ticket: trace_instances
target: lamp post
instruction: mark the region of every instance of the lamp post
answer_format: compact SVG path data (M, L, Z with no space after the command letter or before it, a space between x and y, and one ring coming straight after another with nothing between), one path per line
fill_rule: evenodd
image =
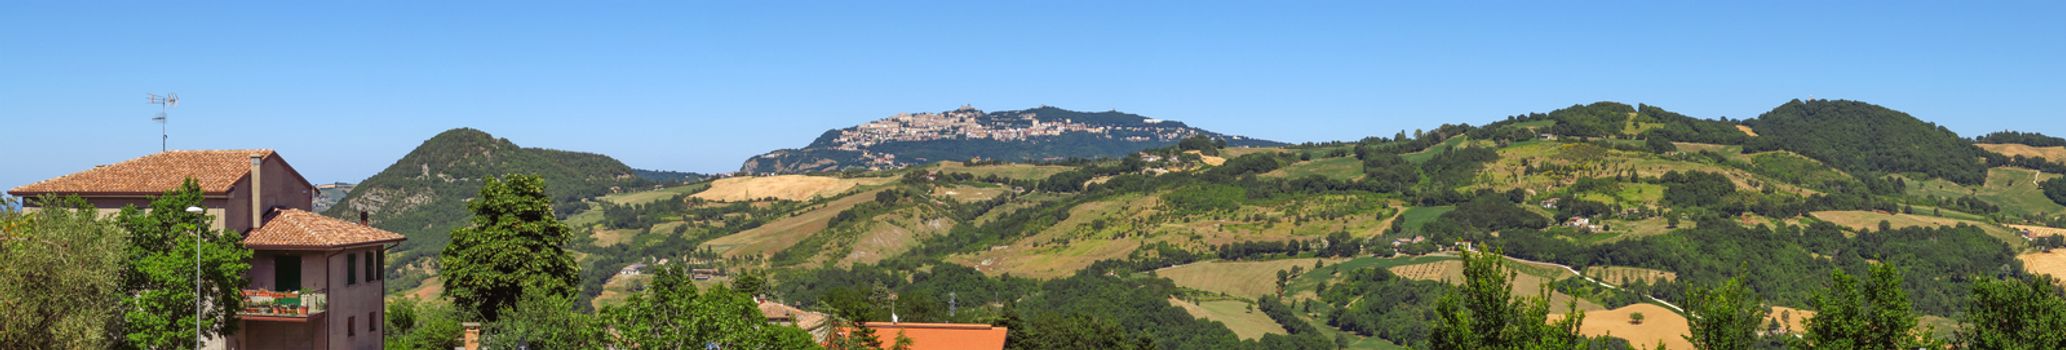
M197 226L192 228L196 238L195 257L195 297L196 299L195 304L196 349L202 348L204 344L201 322L202 318L202 290L201 255L201 229ZM204 209L196 206L191 206L184 209L188 213L199 215L204 213Z

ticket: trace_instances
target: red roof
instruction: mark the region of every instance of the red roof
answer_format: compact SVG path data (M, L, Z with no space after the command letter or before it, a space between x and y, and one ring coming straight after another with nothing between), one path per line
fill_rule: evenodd
M275 212L274 217L262 226L248 234L243 241L246 246L256 249L320 249L402 241L407 239L402 235L368 226L337 219L298 209L283 209Z
M14 188L9 193L19 196L49 193L118 194L156 195L176 188L187 178L195 179L205 194L225 194L249 173L251 168L249 156L272 157L276 156L272 150L198 150L161 152L46 180Z
M984 324L916 323L867 322L864 326L873 330L881 344L886 347L893 345L900 334L912 340L911 350L994 350L1003 349L1008 329Z

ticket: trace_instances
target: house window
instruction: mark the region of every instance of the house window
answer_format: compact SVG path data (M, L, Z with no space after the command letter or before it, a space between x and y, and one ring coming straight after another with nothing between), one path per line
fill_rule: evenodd
M378 279L379 274L377 267L379 259L371 252L366 253L366 260L364 266L366 280L370 282Z
M357 282L358 269L356 267L358 264L358 256L355 254L347 254L347 264L345 264L346 275L347 279L346 284L349 285L356 284Z
M355 330L355 316L348 316L347 321L347 336L354 336L356 331Z
M369 317L368 328L369 334L378 330L377 326L381 321L377 316L377 312L369 312Z
M301 257L297 255L276 255L274 258L274 269L275 275L274 288L283 291L301 289Z

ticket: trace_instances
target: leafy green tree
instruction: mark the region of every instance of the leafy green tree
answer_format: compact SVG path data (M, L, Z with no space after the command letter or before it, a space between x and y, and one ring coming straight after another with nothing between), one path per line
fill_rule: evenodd
M2066 177L2058 177L2040 183L2041 190L2046 197L2054 202L2062 205L2066 205Z
M1693 288L1687 293L1688 321L1691 333L1685 337L1695 348L1703 350L1752 350L1758 343L1758 326L1764 318L1765 312L1757 295L1742 283L1741 278L1732 278L1719 285L1706 288Z
M1497 251L1479 253L1463 251L1464 277L1461 287L1438 300L1436 310L1438 318L1430 336L1432 348L1440 350L1457 349L1584 349L1591 345L1591 341L1579 335L1578 330L1584 317L1574 304L1570 305L1568 316L1554 322L1548 321L1549 306L1547 289L1538 297L1516 299L1512 294L1512 282L1517 273L1506 267L1503 256Z
M439 261L445 292L458 307L491 322L499 319L499 311L515 305L524 294L570 296L578 290L578 268L567 249L573 231L555 218L542 178L530 175L511 174L501 179L487 178L478 197L467 204L473 214L472 225L452 231L452 244L444 250Z
M452 349L461 345L459 339L464 331L461 322L460 312L447 303L437 302L425 302L409 297L404 297L388 302L386 308L386 322L384 344L387 349L420 350L435 350Z
M130 235L127 272L123 274L125 338L130 346L141 348L178 348L195 344L196 328L210 338L232 334L238 324L234 310L241 309L240 289L246 285L245 272L249 270L252 252L241 244L242 235L236 232L207 230L213 219L203 213L187 213L184 208L201 206L203 193L195 181L189 179L180 186L152 199L147 211L125 206L117 215L117 219ZM198 298L206 298L201 314L203 324L195 325L195 305ZM196 253L202 266L200 294L196 295Z
M1985 279L1974 282L1971 302L1961 320L1963 326L1957 332L1957 349L2013 349L2024 350L2047 349L2066 349L2066 295L2053 285L2055 280L2047 276L2034 276L2025 278Z
M733 290L753 296L766 295L772 289L768 282L768 278L765 273L757 272L743 272L738 274L736 278L731 283Z
M722 286L699 292L683 268L670 265L661 268L648 289L634 294L620 304L607 306L600 312L605 326L609 331L607 343L614 348L663 349L700 349L713 344L721 348L768 349L799 349L816 347L809 334L795 327L768 324L750 297Z
M533 294L526 294L512 307L501 310L499 320L487 326L484 332L486 348L501 349L533 348L538 349L587 349L604 348L603 333L593 315L575 312L573 299L566 296Z
M1916 327L1919 316L1913 309L1903 289L1901 272L1889 263L1872 266L1867 280L1862 282L1838 269L1831 273L1832 286L1828 290L1818 293L1815 303L1819 313L1806 321L1806 334L1792 345L1798 349L1910 349L1931 346L1934 342L1925 331Z
M95 349L110 348L124 340L119 332L121 319L121 277L126 265L128 237L113 221L101 218L97 211L76 197L39 199L41 209L30 214L15 210L12 199L0 199L0 263L0 305L0 349Z
M1649 137L1645 139L1645 147L1653 153L1665 154L1677 151L1676 145L1661 137Z

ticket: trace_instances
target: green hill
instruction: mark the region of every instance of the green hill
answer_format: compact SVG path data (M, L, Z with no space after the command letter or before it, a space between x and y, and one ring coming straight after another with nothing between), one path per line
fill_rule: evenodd
M449 232L470 219L464 202L476 195L484 178L515 173L537 174L544 178L562 216L582 208L581 200L609 193L614 189L651 187L657 182L636 177L637 171L612 158L598 154L524 147L476 129L460 128L443 132L429 139L381 172L361 182L338 204L325 211L326 215L356 219L357 212L367 211L374 226L406 235L410 239L398 247L389 262L392 267L415 264L418 259L435 256L449 241ZM406 277L389 285L398 288L409 288L415 279Z
M1793 100L1747 122L1760 134L1750 139L1744 151L1788 150L1822 161L1843 170L1855 173L1884 173L1915 172L1964 184L1980 184L1985 181L1987 166L1981 160L1988 154L1944 127L1923 121L1904 113L1868 103L1844 100Z

